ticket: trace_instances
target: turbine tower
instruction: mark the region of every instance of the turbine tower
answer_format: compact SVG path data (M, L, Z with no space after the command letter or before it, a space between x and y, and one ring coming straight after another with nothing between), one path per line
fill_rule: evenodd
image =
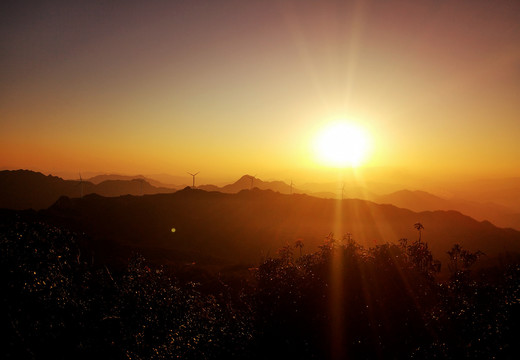
M293 185L294 185L292 180L291 178L290 188L290 192L291 196L293 193Z
M84 197L83 196L84 190L84 183L82 179L81 173L79 173L80 183L80 198Z
M341 190L341 200L344 200L344 193L345 185L343 182Z
M200 172L198 172L194 174L193 174L189 172L187 173L190 174L192 177L193 178L192 187L195 188L195 176Z

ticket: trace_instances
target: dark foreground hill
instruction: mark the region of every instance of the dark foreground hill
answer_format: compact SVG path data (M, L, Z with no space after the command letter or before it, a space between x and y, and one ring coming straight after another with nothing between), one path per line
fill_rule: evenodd
M142 179L124 180L109 180L103 181L97 184L87 181L67 180L51 175L47 176L41 173L27 170L17 170L11 171L7 170L5 171L0 171L0 208L15 209L41 209L48 208L62 196L75 197L95 193L104 196L119 196L128 194L135 195L147 194L168 193L174 192L175 189L155 187Z
M361 245L372 246L388 242L397 242L400 238L417 239L418 233L413 226L417 221L423 224L422 238L429 243L435 257L444 260L446 253L455 242L472 251L481 250L490 257L509 251L520 252L520 231L498 228L488 222L480 222L454 211L414 212L389 205L381 205L361 200L344 200L322 199L304 195L285 195L266 190L247 190L233 195L187 188L172 194L161 194L138 197L126 196L111 198L94 195L71 199L64 197L47 210L41 212L42 216L85 232L102 242L112 241L116 243L134 247L164 249L161 256L171 253L183 257L187 261L200 261L212 257L215 261L256 263L267 256L272 255L281 247L300 239L304 244L303 252L314 251L331 231L339 242L347 232Z

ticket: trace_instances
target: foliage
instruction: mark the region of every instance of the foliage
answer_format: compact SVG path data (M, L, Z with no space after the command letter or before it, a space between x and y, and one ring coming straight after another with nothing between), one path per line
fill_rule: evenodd
M428 327L435 335L431 343L415 352L417 358L431 357L434 353L437 357L457 359L462 358L510 359L517 358L520 350L517 345L520 328L518 322L520 318L520 266L516 264L510 264L500 271L488 268L487 272L495 271L497 276L491 279L486 276L478 280L472 280L467 272L462 276L453 277L449 282L441 283L438 288L439 300L430 313Z
M429 251L428 243L419 240L415 241L410 244L407 239L404 238L399 241L403 254L406 258L408 262L408 264L427 277L431 279L441 270L441 264L439 260L434 260L430 250Z
M480 257L484 255L481 251L471 252L467 250L462 248L459 244L455 244L450 251L446 252L449 256L450 260L449 265L449 269L452 274L452 278L456 279L465 275L468 274L469 270L475 263Z
M348 234L339 241L330 233L317 251L302 255L303 240L281 248L276 258L267 259L256 268L252 268L249 277L230 286L219 277L199 277L211 283L180 282L168 267L150 263L137 252L123 267L93 262L84 236L38 222L18 221L0 224L0 260L2 304L2 357L6 359L39 358L181 359L366 358L516 358L518 354L517 337L520 330L520 267L517 263L472 274L471 268L481 255L456 245L449 251L451 279L439 282L440 263L433 258L426 242L402 239L399 244L384 244L369 248L362 247Z
M84 261L77 243L75 234L39 223L29 225L19 222L9 228L3 228L0 237L3 305L5 319L4 358L90 358L94 357L136 359L208 359L245 356L246 346L251 339L250 314L247 308L233 302L227 294L205 295L197 291L197 284L191 283L181 288L161 267L154 267L138 255L131 259L126 270L112 273L106 266L98 267Z
M422 313L433 298L434 282L422 274L398 246L387 244L365 249L348 237L346 245L340 245L330 233L318 252L290 261L288 252L282 251L278 259L271 259L263 263L255 273L257 281L255 292L257 322L255 328L264 330L259 336L259 351L276 348L280 358L291 358L299 356L320 358L333 356L332 351L338 351L357 358L372 358L384 353L397 357L402 350L395 332L421 343L426 335ZM334 349L329 346L332 338L341 344L340 349ZM331 326L338 322L338 327Z

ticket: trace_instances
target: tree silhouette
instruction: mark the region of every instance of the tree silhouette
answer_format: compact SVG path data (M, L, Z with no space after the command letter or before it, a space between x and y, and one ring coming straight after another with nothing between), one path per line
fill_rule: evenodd
M285 263L287 263L287 264L292 262L293 255L293 251L290 245L288 244L278 250L278 254L281 260Z
M418 222L414 224L414 228L419 232L419 243L421 240L421 230L425 228L424 227L420 222Z
M460 275L469 271L469 269L484 253L479 250L475 252L471 252L467 250L462 248L459 244L455 244L450 251L446 252L449 256L450 260L448 267L452 273L452 277L456 277Z
M299 252L301 258L302 255L302 249L304 245L303 241L300 239L299 239L295 241L295 248L299 248Z

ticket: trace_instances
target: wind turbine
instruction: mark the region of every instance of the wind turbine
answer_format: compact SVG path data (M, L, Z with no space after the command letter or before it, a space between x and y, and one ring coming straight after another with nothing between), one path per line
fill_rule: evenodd
M80 198L84 197L83 196L84 190L84 183L82 179L81 173L79 173L80 183Z
M195 188L195 176L200 172L198 172L194 174L193 174L189 172L187 173L191 175L193 179L193 183L192 187Z
M291 178L290 188L290 192L291 196L293 193L293 185L294 185L292 180Z
M344 193L345 185L343 182L342 187L340 190L341 190L341 200L345 199L344 198Z

